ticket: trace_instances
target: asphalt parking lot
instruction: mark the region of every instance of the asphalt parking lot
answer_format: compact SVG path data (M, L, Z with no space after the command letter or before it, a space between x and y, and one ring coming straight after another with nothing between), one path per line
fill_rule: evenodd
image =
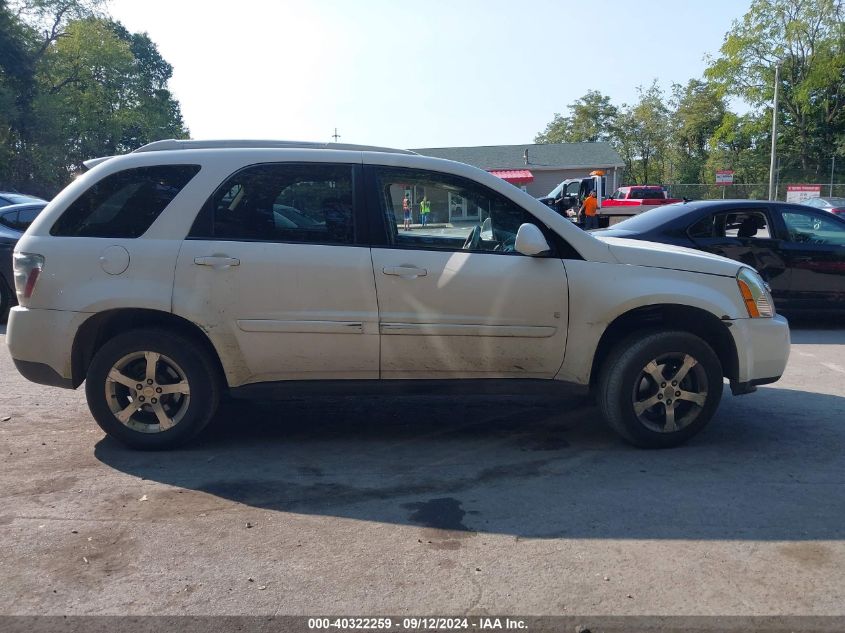
M599 422L597 410L585 400L559 395L444 395L314 397L227 404L209 432L188 449L165 453L132 453L104 436L88 413L83 393L31 385L17 374L5 349L5 330L0 327L0 470L2 474L0 614L451 614L843 615L845 608L845 327L794 328L792 356L784 379L745 397L726 396L712 425L684 448L648 452L627 446Z

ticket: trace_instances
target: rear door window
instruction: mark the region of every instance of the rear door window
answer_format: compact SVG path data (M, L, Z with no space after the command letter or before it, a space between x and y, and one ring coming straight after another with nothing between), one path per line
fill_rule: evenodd
M50 235L110 238L136 238L145 233L162 212L191 179L200 171L200 165L164 165L127 169L107 176L93 185L72 203L52 227Z
M717 213L702 219L693 225L688 231L689 236L693 238L752 238L771 239L770 225L766 213L759 211L730 211Z
M224 240L330 244L352 244L354 240L353 191L353 169L351 165L314 163L306 164L280 164L256 164L243 169L228 178L206 204L190 233L189 238Z

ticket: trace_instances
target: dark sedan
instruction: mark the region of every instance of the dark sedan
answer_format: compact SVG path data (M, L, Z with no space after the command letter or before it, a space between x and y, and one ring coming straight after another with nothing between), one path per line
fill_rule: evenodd
M720 200L679 203L651 210L600 231L601 235L637 239L689 247L721 255L744 263L757 269L770 285L778 309L783 312L826 311L845 312L845 219L833 214L800 205L775 202L739 200Z
M18 240L42 209L48 204L44 201L39 201L0 207L0 322L4 322L9 308L14 302L14 281L12 271L12 253Z

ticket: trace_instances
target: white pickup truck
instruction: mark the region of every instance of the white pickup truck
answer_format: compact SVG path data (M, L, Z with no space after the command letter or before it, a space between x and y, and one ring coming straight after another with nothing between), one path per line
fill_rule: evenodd
M524 192L477 168L401 150L289 142L159 141L125 156L102 159L53 199L18 242L13 258L18 306L11 310L6 339L18 371L34 382L69 388L85 387L91 414L106 432L136 449L162 449L185 442L210 422L223 391L238 395L250 384L283 381L343 381L353 393L363 381L488 379L525 379L572 382L592 392L607 422L632 444L653 447L675 446L700 431L717 410L726 377L737 395L781 377L790 351L788 322L775 313L767 286L753 269L721 257L676 247L590 235ZM402 228L402 204L408 190L429 199L434 213L454 194L466 200L476 219L459 233Z

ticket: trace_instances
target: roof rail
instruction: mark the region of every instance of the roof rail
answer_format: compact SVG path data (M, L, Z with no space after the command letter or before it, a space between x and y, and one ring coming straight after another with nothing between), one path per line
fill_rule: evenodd
M302 149L328 149L393 153L406 154L417 154L413 151L372 146L346 144L274 140L189 140L167 139L153 142L133 150L133 153L153 151L192 149L237 148L279 148Z

